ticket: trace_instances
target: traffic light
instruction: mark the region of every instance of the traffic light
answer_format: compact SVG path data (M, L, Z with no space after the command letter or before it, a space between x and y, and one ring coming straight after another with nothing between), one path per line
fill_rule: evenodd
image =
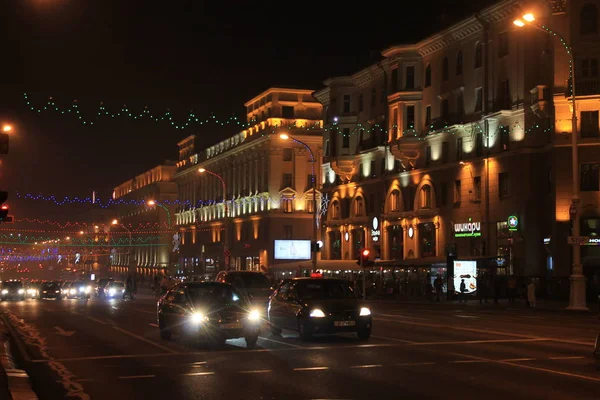
M371 266L375 263L369 259L370 254L370 250L365 248L366 249L362 249L357 260L357 265L363 266L363 267L367 266Z

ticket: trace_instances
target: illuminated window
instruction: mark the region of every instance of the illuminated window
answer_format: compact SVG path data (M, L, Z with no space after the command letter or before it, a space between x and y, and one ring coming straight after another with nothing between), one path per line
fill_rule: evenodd
M400 192L397 190L393 190L390 195L389 200L390 204L389 205L389 211L399 211L400 209Z
M358 197L355 199L354 206L354 212L355 216L363 216L364 214L364 200L362 197Z
M294 199L285 197L286 198L282 198L282 204L283 212L288 213L292 213L293 211L293 200Z
M432 191L431 186L427 185L425 185L421 188L420 195L420 208L425 209L430 209L432 206Z

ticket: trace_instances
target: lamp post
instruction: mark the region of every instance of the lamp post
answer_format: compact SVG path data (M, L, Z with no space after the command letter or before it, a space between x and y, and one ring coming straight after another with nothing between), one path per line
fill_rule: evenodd
M146 206L152 207L157 206L165 210L167 218L167 224L169 233L170 233L174 230L172 225L171 224L171 215L169 209L163 205L156 201L151 199L146 202ZM167 266L167 270L171 265L172 263L176 264L173 259L173 251L169 250L169 265Z
M129 243L129 245L127 253L127 263L128 269L131 265L131 260L130 262L131 257L130 255L132 244L132 234L131 230L127 228L124 224L119 222L117 219L113 219L111 223L114 226L119 225L125 229L128 233Z
M573 261L572 270L570 278L570 296L568 310L587 310L586 302L585 283L581 261L581 250L579 241L580 231L580 222L579 218L580 214L579 177L579 171L578 150L576 97L575 74L575 61L572 48L561 35L545 26L536 24L534 15L530 13L526 13L519 19L514 20L514 24L518 27L530 26L551 36L559 38L569 58L570 66L572 111L572 194L571 215L573 219L573 229L572 233L573 239Z
M307 144L302 141L297 139L290 135L286 133L282 133L279 137L283 140L291 140L295 142L304 146L310 154L311 158L312 168L311 190L313 195L312 201L313 207L313 220L312 224L313 230L312 234L313 238L311 247L312 273L317 271L317 250L316 246L318 246L317 241L317 200L316 187L315 164L316 161L312 150Z
M219 174L201 167L198 170L199 173L207 173L211 175L216 177L220 181L222 188L223 193L224 213L224 239L223 241L224 245L224 249L223 253L225 265L226 269L229 269L229 262L230 258L229 249L229 236L228 232L229 228L229 215L227 199L227 189L226 184L222 176Z

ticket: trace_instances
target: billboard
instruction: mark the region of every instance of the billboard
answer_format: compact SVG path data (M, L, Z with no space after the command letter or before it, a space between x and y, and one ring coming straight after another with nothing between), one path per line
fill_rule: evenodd
M476 261L458 261L454 260L454 287L457 292L460 292L460 286L463 278L465 283L466 289L465 294L469 294L475 292L477 289L477 265Z
M275 240L274 257L275 260L311 260L311 240Z

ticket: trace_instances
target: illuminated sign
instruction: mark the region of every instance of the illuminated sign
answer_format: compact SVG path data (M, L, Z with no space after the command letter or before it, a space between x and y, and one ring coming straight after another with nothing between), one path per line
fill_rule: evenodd
M518 229L519 220L518 220L517 216L511 215L510 217L509 215L507 222L509 231L517 231Z
M458 238L461 237L479 237L482 235L481 230L481 222L472 222L470 218L468 223L457 223L453 224L454 233L454 237Z
M375 242L379 241L379 240L381 233L379 221L378 217L374 217L372 221L372 225L371 234L372 240Z
M274 247L274 258L277 260L311 260L311 240L275 240Z
M414 234L414 230L412 226L411 225L408 229L408 234L409 238L413 238Z
M477 265L476 261L458 261L454 260L454 275L453 277L455 290L459 292L461 288L461 284L464 280L465 285L463 293L467 294L475 292L477 289Z

